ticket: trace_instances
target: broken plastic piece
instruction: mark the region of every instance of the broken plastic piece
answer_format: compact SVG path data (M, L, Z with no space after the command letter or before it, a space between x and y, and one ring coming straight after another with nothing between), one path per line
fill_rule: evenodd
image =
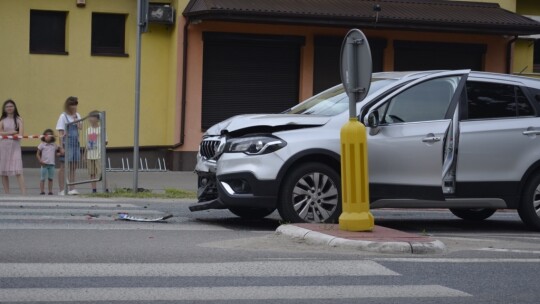
M156 218L146 218L131 216L127 213L119 213L118 215L118 219L121 220L129 221L144 222L163 222L168 219L173 217L173 215L172 214L166 215L162 217Z

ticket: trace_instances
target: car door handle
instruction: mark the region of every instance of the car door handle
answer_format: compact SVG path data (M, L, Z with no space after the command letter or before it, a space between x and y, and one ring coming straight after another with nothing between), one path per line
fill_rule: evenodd
M436 142L441 141L441 137L433 136L428 136L430 137L426 137L422 139L422 142L427 143L432 143Z
M526 130L528 131L523 131L523 135L540 135L540 130Z

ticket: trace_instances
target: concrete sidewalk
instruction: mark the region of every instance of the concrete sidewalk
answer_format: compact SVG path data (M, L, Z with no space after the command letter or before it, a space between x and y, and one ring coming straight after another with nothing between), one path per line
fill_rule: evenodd
M193 191L197 191L197 178L196 173L184 171L171 171L167 172L143 172L139 173L139 187L154 191L158 193L164 191L164 189L171 188ZM119 188L132 188L133 180L133 172L107 172L108 188L112 190ZM24 169L24 174L28 195L39 195L40 169L35 169ZM18 184L15 178L11 176L10 181L11 194L19 194ZM83 184L76 187L82 194L91 192L91 188L90 184ZM55 176L54 183L54 193L57 194L58 190L58 183L57 176ZM4 193L2 187L0 187L0 194ZM102 188L98 183L98 191ZM57 169L56 174L59 173Z
M432 254L444 252L446 248L443 243L430 237L413 234L375 225L373 232L352 232L339 230L338 224L305 224L296 224L282 225L276 230L276 234L284 236L294 240L304 242L308 244L363 251L379 253L398 254Z

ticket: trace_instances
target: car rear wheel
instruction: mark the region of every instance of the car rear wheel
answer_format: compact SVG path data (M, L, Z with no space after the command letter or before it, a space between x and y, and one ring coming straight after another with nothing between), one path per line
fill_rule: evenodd
M275 209L269 208L257 208L235 207L230 207L229 210L234 214L242 218L247 219L261 219L269 215L275 211Z
M282 184L280 198L278 205L278 210L283 220L294 223L298 222L329 223L336 223L341 213L341 197L340 192L341 182L339 174L329 166L322 163L307 163L294 168L287 176Z
M527 225L528 228L535 230L540 230L540 173L536 173L534 177L529 180L524 190L518 210L518 213L523 222Z
M451 212L456 216L464 220L473 221L481 221L486 219L493 215L496 211L496 209L480 208L476 209L450 209Z

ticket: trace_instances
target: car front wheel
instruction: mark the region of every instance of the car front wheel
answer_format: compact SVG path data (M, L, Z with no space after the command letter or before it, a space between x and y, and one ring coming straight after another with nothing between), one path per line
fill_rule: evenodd
M451 212L456 216L464 220L473 221L481 221L486 219L493 215L496 211L496 209L480 208L476 209L450 209Z
M536 173L536 175L530 179L526 186L524 190L518 210L518 213L523 222L531 229L536 230L540 230L540 173Z
M294 168L287 176L282 184L280 198L278 205L278 210L283 220L294 223L298 222L327 223L336 223L341 213L341 201L340 190L341 184L340 175L328 165L321 163L307 163Z

